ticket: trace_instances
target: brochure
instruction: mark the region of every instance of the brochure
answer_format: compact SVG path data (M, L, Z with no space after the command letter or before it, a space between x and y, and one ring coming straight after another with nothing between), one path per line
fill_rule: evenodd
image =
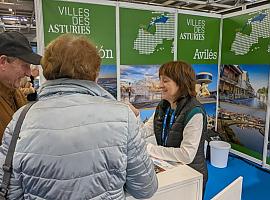
M155 171L157 173L163 172L170 169L174 168L175 166L163 160L162 160L155 158L152 157L151 159L153 160Z

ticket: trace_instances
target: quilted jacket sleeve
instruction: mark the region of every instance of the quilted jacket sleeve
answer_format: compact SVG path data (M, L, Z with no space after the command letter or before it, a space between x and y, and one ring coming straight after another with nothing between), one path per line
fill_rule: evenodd
M129 131L128 140L127 155L128 159L127 164L127 172L126 189L129 194L136 198L150 198L156 191L158 187L158 183L156 175L154 169L153 164L146 151L146 147L145 142L142 138L139 132L139 125L133 113L129 109L129 119L128 121L129 125L128 129Z
M13 115L13 119L9 124L5 130L4 135L2 140L2 144L0 147L0 184L2 184L3 174L3 166L11 140L12 136L17 120L18 116L19 116L19 112L16 112L14 116ZM13 171L11 175L10 183L9 188L8 195L8 199L14 199L19 200L24 199L23 196L23 192L21 183L22 179L21 178L21 174Z

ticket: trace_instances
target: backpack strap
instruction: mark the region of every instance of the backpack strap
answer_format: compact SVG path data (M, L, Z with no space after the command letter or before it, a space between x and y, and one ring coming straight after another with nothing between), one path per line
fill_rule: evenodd
M8 192L8 188L10 183L10 180L13 168L12 167L13 156L14 154L17 141L21 128L23 121L28 111L35 102L36 104L36 101L31 101L33 102L28 103L21 112L15 127L12 137L7 153L5 160L5 162L3 165L3 170L4 172L1 186L0 191L0 200L5 200Z

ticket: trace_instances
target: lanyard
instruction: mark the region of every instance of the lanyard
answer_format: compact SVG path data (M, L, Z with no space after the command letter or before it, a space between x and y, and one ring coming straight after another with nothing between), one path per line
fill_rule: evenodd
M168 132L174 122L175 114L175 110L172 111L174 112L172 112L169 124L169 127L168 128L166 127L167 123L168 116L171 109L169 107L166 111L166 113L163 121L162 136L162 142L163 146L165 146L167 142L168 136Z

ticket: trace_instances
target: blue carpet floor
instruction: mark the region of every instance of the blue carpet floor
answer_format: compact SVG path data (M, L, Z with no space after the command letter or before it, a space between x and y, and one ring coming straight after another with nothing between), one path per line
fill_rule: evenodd
M264 200L270 199L270 171L268 172L259 169L253 165L240 159L236 157L231 155L228 160L228 166L222 169L213 167L211 164L208 164L209 177L206 188L204 200L209 200L212 198L224 188L240 176L244 177L243 178L242 200Z

